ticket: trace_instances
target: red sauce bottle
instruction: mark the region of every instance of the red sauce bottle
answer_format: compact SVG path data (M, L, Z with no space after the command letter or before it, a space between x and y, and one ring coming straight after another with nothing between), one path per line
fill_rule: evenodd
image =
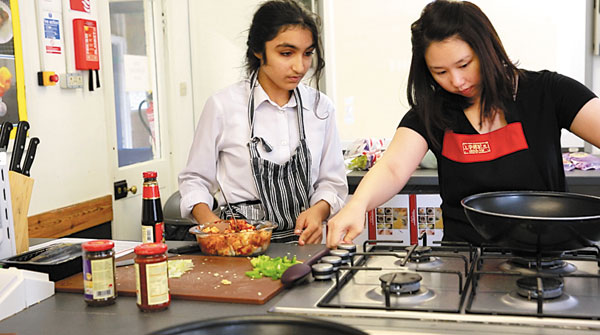
M134 266L136 275L136 287L137 305L140 310L144 312L152 312L166 309L170 303L170 297L168 284L167 249L167 245L162 243L144 243L134 248L134 253L136 254Z
M158 183L157 182L157 171L147 171L143 172L144 184L143 182L142 226L142 242L146 243L152 242L165 243L165 235L164 222L160 196Z

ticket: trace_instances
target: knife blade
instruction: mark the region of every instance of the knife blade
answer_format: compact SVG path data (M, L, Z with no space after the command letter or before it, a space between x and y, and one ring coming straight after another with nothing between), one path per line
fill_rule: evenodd
M29 123L26 121L18 121L17 129L11 158L9 170L21 173L21 159L25 148L25 144L27 133L30 127Z
M0 131L0 151L5 152L7 151L10 137L10 132L11 132L13 128L13 124L9 121L5 121L2 126L2 127Z
M30 176L30 171L33 161L35 157L37 147L40 142L39 138L35 137L34 137L30 139L28 147L22 168L22 173L26 176Z
M200 247L198 243L187 245L181 247L173 248L169 249L168 252L172 254L179 254L177 255L190 253L197 252L201 251Z

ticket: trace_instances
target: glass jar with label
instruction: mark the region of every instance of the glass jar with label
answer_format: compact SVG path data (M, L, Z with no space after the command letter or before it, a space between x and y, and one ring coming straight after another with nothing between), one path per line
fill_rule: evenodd
M114 303L117 296L115 270L114 242L107 240L97 240L86 242L82 244L84 299L89 306L106 306Z
M134 248L135 258L136 287L137 305L140 310L146 312L152 312L166 309L170 303L170 297L168 283L167 249L167 245L162 243L144 243Z

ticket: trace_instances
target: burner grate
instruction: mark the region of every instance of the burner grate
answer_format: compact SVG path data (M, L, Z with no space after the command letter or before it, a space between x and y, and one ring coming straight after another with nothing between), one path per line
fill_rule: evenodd
M407 248L403 245L389 245L390 241L372 241L374 245L369 245L365 253L356 253L356 257L351 266L343 266L335 275L334 286L316 306L325 307L394 310L415 310L460 313L465 297L465 282L475 249L454 246L428 247L424 248L414 245ZM429 259L436 257L435 267L428 268L431 262L415 262L414 259ZM376 245L379 243L387 243L384 245Z
M528 276L517 279L516 284L518 288L517 293L521 296L529 299L529 300L541 298L543 299L552 299L560 297L563 292L564 283L560 279L551 277L547 278Z
M600 280L599 269L600 251L597 247L561 253L560 255L534 255L524 259L522 254L513 254L503 249L490 247L481 247L481 253L475 261L476 267L469 277L471 284L465 309L466 313L530 316L540 317L579 318L600 319L600 312L594 307L600 299Z

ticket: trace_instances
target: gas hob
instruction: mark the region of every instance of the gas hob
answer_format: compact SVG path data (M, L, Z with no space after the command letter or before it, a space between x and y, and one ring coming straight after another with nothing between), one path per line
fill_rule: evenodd
M598 333L600 329L600 280L599 272L600 248L592 248L553 255L516 255L500 248L488 247L474 247L458 244L430 247L413 246L409 247L368 240L362 248L368 252L355 254L352 263L341 267L331 280L311 280L288 291L270 312L298 314L336 318L374 334L391 329L413 332L448 334L460 333L470 329L476 332L527 334L584 334Z

